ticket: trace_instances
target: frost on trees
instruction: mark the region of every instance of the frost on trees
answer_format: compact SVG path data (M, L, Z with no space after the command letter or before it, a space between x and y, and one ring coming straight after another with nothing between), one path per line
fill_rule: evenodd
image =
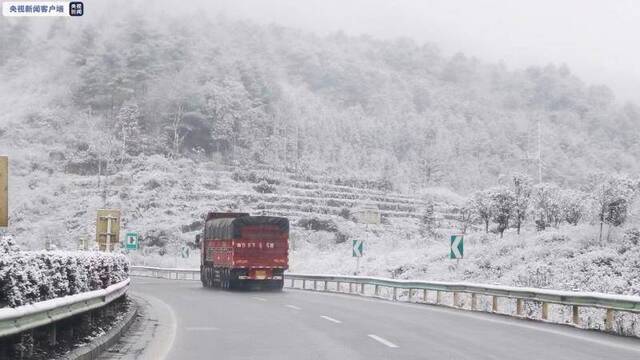
M103 289L128 278L128 259L123 255L92 252L69 252L19 251L12 245L10 240L5 238L0 240L0 307L14 307L93 290Z

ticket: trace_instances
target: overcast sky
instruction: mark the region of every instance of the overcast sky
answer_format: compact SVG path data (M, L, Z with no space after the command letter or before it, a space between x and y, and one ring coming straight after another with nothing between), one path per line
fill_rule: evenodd
M223 12L232 18L247 18L268 23L275 23L321 33L326 33L341 30L349 34L370 34L379 38L410 37L419 42L432 42L438 44L445 54L452 54L459 51L492 62L503 60L510 69L550 63L565 63L586 82L607 84L614 90L619 101L632 100L640 104L640 1L625 0L410 0L210 0L201 5Z

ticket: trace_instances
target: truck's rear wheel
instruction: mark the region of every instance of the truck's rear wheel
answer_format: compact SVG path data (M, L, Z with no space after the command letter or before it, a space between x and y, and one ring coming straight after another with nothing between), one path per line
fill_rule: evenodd
M200 270L200 274L201 282L203 287L208 287L207 283L206 272L206 268L204 268L201 266Z
M212 286L211 270L210 268L205 266L203 269L202 276L201 274L202 278L203 286L208 287L206 288L211 288Z
M229 288L229 273L227 268L223 269L223 284L222 288L227 289Z

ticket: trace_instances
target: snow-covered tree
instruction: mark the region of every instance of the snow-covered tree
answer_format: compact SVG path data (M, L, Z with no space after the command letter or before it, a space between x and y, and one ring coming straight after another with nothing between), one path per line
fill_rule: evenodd
M123 104L116 117L117 122L120 128L121 139L122 143L121 159L121 163L124 163L125 158L128 153L138 154L136 150L139 133L139 119L141 115L138 104L134 101L128 101Z
M422 235L432 234L436 226L436 222L433 203L430 200L426 205L421 215L420 220L420 231Z
M491 221L493 212L492 199L492 192L488 190L475 192L471 201L471 204L473 211L478 219L484 223L485 227L485 232L488 233L489 226L489 222Z
M514 202L513 217L517 231L519 235L522 223L525 219L528 211L531 196L532 186L531 178L523 174L516 174L512 176Z
M457 216L457 220L461 226L461 230L463 234L467 231L468 227L475 221L476 216L473 205L474 207L473 199L468 199L458 210Z
M599 239L602 240L603 224L607 224L611 227L620 226L625 222L628 214L630 204L637 194L637 183L627 177L621 176L609 176L602 180L600 184L594 186L592 195L595 200L597 215L600 225L600 232Z
M515 197L512 191L506 187L502 186L490 189L490 195L492 211L492 219L497 225L497 229L500 234L500 237L503 237L503 233L509 226L509 222L513 215L515 202Z
M565 189L560 191L559 196L559 201L561 212L561 216L563 220L572 225L576 226L584 216L586 203L586 194L578 190L570 189Z
M532 193L532 203L534 216L537 228L543 230L548 226L552 224L558 224L561 219L561 215L559 203L559 189L556 184L548 183L541 183L533 186Z

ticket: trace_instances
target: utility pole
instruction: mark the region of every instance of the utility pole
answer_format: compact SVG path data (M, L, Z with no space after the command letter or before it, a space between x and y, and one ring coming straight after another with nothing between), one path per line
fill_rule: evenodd
M541 115L537 113L537 154L533 155L534 154L529 153L529 135L526 136L526 142L525 149L526 153L524 157L521 158L522 161L530 164L537 162L537 177L538 183L542 183L542 167L541 144ZM529 165L527 165L527 169L530 169Z
M8 227L9 207L8 195L8 191L9 163L8 156L0 156L0 227L4 228Z
M538 152L537 156L538 166L538 184L542 183L542 171L541 150L541 120L539 115L538 117L537 129L538 145Z

